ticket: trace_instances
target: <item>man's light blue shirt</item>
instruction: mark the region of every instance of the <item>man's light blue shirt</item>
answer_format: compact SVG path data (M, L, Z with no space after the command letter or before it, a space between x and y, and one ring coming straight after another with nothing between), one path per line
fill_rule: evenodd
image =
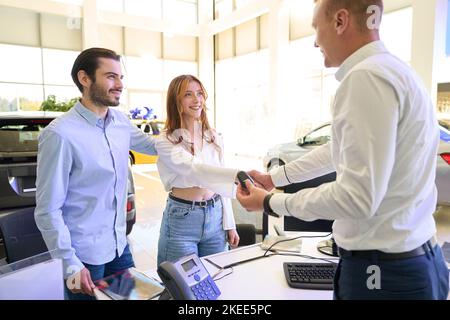
M128 176L128 158L130 149L149 154L156 154L153 139L139 130L121 111L109 107L105 121L78 102L72 109L49 124L40 135L37 167L35 219L42 233L49 250L58 249L59 257L64 259L65 271L71 273L77 268L83 268L82 262L95 265L100 265L112 261L117 253L121 255L127 243L126 236L126 207Z

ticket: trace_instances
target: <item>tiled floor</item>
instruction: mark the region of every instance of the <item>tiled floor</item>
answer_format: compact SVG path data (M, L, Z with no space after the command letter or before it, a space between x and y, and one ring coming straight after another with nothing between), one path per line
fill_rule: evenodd
M131 248L135 261L136 267L141 270L156 269L157 246L159 235L159 230L161 219L165 204L166 193L161 182L155 165L134 165L133 169L136 191L136 203L137 219L132 231L129 236L129 240Z
M129 236L129 240L137 268L144 271L152 269L156 269L157 245L159 236L159 229L167 195L159 178L156 165L135 165L133 168L136 190L136 198L137 220L132 232ZM437 222L438 236L439 243L450 242L450 207L439 206L435 216ZM262 221L260 213L248 213L235 201L233 201L233 206L237 223L251 223L261 227ZM228 166L233 167L240 168L244 170L256 169L261 170L261 160L235 157L231 157L227 162Z

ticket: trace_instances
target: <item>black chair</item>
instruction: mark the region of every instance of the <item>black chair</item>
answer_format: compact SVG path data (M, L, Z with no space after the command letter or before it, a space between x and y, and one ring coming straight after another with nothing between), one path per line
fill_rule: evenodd
M313 221L304 221L294 217L286 216L284 218L284 231L303 231L326 232L332 232L332 227L333 221L329 220L324 220L320 219ZM332 173L310 180L299 183L290 184L282 188L285 193L295 193L300 190L310 188L314 188L324 183L333 182L336 178L336 173L332 171ZM263 228L262 232L264 238L268 233L268 216L264 214L263 219Z
M284 231L294 231L317 232L332 232L333 220L324 220L320 219L313 221L306 221L290 216L284 216L284 225L283 227ZM336 180L336 172L332 172L332 173L310 180L299 183L295 183L284 187L283 189L285 193L295 193L300 190L310 188L314 188L320 186L321 184L331 182ZM332 256L338 256L338 248L333 238L319 242L317 250L324 254ZM264 238L268 233L269 223L268 216L264 214L263 219L263 228L262 232Z
M0 238L3 238L5 249L7 263L11 263L48 251L47 247L37 226L34 219L34 207L24 208L11 211L1 216L0 217Z
M237 224L236 226L236 230L240 238L239 245L237 246L244 246L251 245L256 243L256 235L258 232L254 225L252 224Z

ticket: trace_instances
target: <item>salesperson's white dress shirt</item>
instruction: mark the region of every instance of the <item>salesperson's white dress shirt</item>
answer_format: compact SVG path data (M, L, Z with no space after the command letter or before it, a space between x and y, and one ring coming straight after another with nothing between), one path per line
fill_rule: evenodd
M293 194L276 194L271 198L270 206L277 213L294 216L307 221L318 219L334 220L333 234L338 246L348 250L365 250L376 249L386 252L405 252L420 246L434 235L436 231L433 213L436 207L437 192L435 185L436 159L439 135L434 109L429 96L417 75L404 63L388 52L381 41L375 41L361 48L345 60L336 73L336 77L341 83L337 91L332 109L332 137L330 143L279 169L271 175L276 186L307 180L336 170L337 180L312 189L305 189Z
M236 194L236 186L234 182L237 174L237 169L224 168L223 147L223 143L220 136L216 134L216 144L204 142L201 150L197 150L195 156L190 153L180 144L174 144L167 138L165 130L156 138L156 149L158 153L158 158L157 165L159 174L166 191L170 192L174 187L181 188L199 187L208 189L222 196L223 210L223 230L235 229L236 227L230 198L235 198Z

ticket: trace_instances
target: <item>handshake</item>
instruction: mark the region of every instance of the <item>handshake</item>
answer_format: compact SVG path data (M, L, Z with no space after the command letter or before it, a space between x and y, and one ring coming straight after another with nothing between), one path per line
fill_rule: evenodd
M273 190L275 186L270 175L269 174L265 174L255 170L247 172L241 171L238 172L237 177L239 183L237 191L237 198L241 205L248 211L256 211L264 209L264 200L269 193L269 191Z

